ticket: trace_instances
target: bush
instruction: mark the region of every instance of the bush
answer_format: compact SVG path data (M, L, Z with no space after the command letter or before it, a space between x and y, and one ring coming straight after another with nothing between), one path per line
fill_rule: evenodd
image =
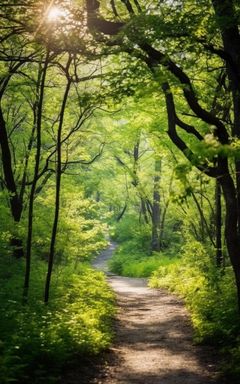
M127 246L129 250L137 250L141 252L149 252L149 246L151 239L151 229L149 225L145 224L140 224L138 218L134 215L128 215L123 218L120 222L116 223L112 229L111 233L111 237L119 243L126 243L127 241Z
M1 288L0 305L0 329L1 333L0 350L0 382L4 384L13 381L20 383L53 383L57 381L63 365L76 354L96 354L108 346L111 340L111 321L114 311L114 298L106 283L102 273L94 271L86 265L79 265L77 270L72 267L62 267L55 270L51 291L51 300L47 306L42 301L43 279L46 267L45 262L34 261L34 271L32 275L32 284L31 295L27 305L21 304L23 262L14 260L6 267L6 262L2 271L0 279Z
M181 296L185 301L187 306L190 310L193 325L195 332L195 341L202 342L218 346L221 350L230 354L230 360L232 363L226 365L225 370L240 376L240 370L235 368L240 366L240 344L239 333L240 329L237 302L236 289L232 270L229 266L223 271L216 268L214 264L214 258L211 251L205 247L198 241L188 241L182 249L182 259L173 265L161 266L153 274L150 280L150 286L156 288L162 287L167 288Z
M132 241L128 241L120 245L117 249L113 257L109 262L109 267L112 272L116 274L125 276L134 277L149 277L157 269L161 266L163 266L174 263L178 260L171 253L167 254L164 252L154 252L151 256L134 248Z

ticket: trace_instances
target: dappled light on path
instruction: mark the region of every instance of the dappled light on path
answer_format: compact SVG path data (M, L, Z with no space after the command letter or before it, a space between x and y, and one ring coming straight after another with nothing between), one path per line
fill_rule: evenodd
M218 383L216 365L217 358L214 354L214 350L208 347L194 345L192 339L192 329L185 308L179 299L162 290L154 290L147 287L147 280L123 277L113 275L108 277L109 283L117 294L118 302L118 313L115 325L116 337L115 343L110 352L109 364L102 377L97 379L94 383L113 384L129 384L133 383L144 384L195 384ZM95 265L107 272L107 260L111 255L112 250L108 249L96 260Z

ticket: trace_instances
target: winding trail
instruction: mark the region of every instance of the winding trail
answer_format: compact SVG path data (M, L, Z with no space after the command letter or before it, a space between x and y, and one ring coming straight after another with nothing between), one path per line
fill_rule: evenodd
M181 300L163 290L156 290L148 288L146 279L128 278L108 274L107 261L111 256L116 246L113 242L109 248L102 252L93 264L95 268L102 270L107 274L109 283L117 294L118 312L115 326L116 336L115 342L109 353L108 362L98 378L92 382L99 384L205 384L209 383L214 384L220 383L216 366L217 356L212 348L194 345L192 341L192 328L185 308Z

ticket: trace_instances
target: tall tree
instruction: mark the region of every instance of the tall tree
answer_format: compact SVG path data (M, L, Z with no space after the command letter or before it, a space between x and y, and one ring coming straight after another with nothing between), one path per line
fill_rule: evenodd
M47 70L49 63L49 52L47 52L44 60L44 64L39 66L39 72L36 91L37 99L35 104L36 112L36 121L33 122L36 128L36 148L35 159L34 174L29 196L28 217L27 243L26 250L26 263L24 283L24 290L23 295L26 300L28 294L30 278L31 262L32 240L33 222L33 218L34 200L36 191L39 172L41 157L42 128L43 108L46 74L47 76Z
M159 158L155 158L154 170L153 191L152 215L152 231L151 250L154 251L159 252L161 248L161 223L163 223L161 219L161 214L160 195L160 191L161 169L161 159Z
M174 143L195 166L207 175L218 179L221 185L226 206L226 216L225 233L228 251L235 275L238 294L238 303L240 309L240 279L239 192L240 188L239 175L239 162L236 157L234 178L228 166L231 160L223 149L231 145L232 138L239 139L240 131L239 115L240 111L240 35L238 26L237 5L233 0L219 0L195 2L177 2L173 5L167 1L154 4L149 8L137 1L138 7L130 1L124 2L115 2L115 11L123 3L127 9L122 21L115 21L119 12L113 11L112 20L106 19L102 16L100 2L95 0L86 0L86 5L89 31L99 31L97 37L100 41L102 35L107 35L107 45L118 45L124 51L146 64L153 74L155 81L160 79L166 100L168 123L168 133L170 138ZM209 105L204 98L206 92L200 93L199 80L195 78L195 69L209 77L208 83L202 78L206 85L210 84L208 88L209 96L212 97L212 84L216 83L216 77L210 75L209 69L217 73L225 67L225 80L221 87L221 92L225 96L225 100L218 95L218 102L221 106L220 111L225 110L230 106L225 102L230 98L231 113L227 113L224 117L219 110L209 110ZM206 143L205 134L212 135L218 148L213 155L203 150ZM195 117L195 124L190 124L179 116L179 110ZM178 88L183 101L182 105L176 105L173 91ZM190 141L178 132L177 127L192 137L199 145L192 146Z
M65 111L72 80L71 76L69 76L69 68L71 64L72 58L70 55L66 65L65 71L67 80L66 88L63 97L61 108L59 116L59 121L57 134L56 147L57 154L56 165L56 183L55 206L55 210L51 238L50 248L48 260L48 269L47 273L45 289L44 298L44 302L47 303L49 299L49 292L52 272L54 256L55 252L55 245L57 233L58 222L60 207L60 194L61 186L62 164L62 134L64 119Z

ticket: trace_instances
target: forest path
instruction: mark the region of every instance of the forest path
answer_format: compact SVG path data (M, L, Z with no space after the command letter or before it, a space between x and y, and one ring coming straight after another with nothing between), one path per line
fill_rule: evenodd
M108 281L117 295L118 311L115 327L116 337L114 345L110 350L108 362L98 377L92 383L103 384L197 384L218 383L216 365L217 357L212 348L194 345L192 339L192 328L185 308L181 300L163 290L156 290L148 288L146 279L121 277L109 274ZM101 253L94 263L94 267L107 273L107 260L111 257L116 244L111 244L109 248Z

